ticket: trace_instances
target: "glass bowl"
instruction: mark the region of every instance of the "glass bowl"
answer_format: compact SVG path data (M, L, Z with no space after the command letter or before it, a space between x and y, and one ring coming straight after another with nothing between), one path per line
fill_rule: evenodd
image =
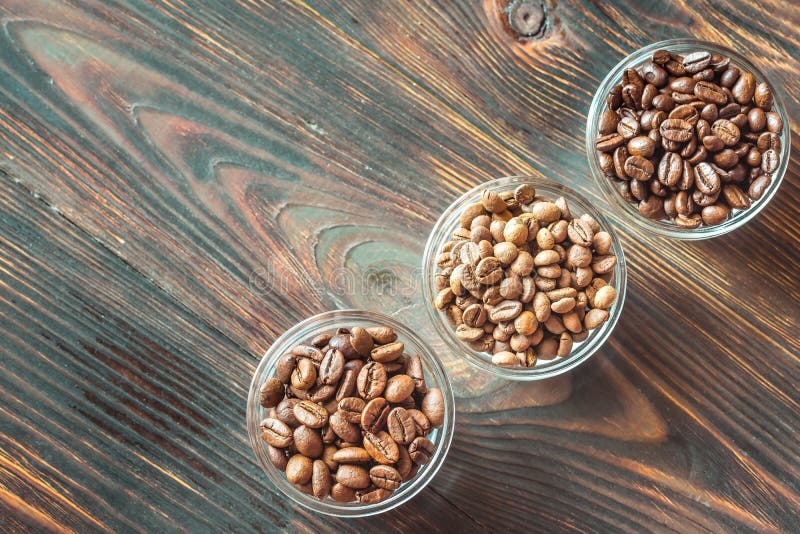
M626 266L624 254L616 231L605 217L585 198L573 190L557 182L530 176L514 176L495 179L481 184L462 195L445 210L433 228L426 245L423 258L422 269L424 279L422 285L426 308L434 328L454 355L462 355L475 366L496 376L511 380L528 381L546 379L565 373L586 361L599 349L611 334L621 314L626 294ZM538 194L554 199L565 196L573 216L589 213L612 238L612 251L618 257L610 283L617 290L617 300L609 310L609 318L598 328L591 331L586 339L575 343L569 356L539 361L531 368L502 367L492 363L490 353L478 352L456 337L455 332L443 313L434 307L435 287L435 276L439 269L435 261L443 246L460 226L459 217L466 205L480 201L483 190L488 188L498 192L512 191L518 186L525 183L531 184Z
M779 188L789 164L791 143L791 131L785 109L780 88L773 85L760 69L739 53L721 45L694 39L672 39L651 44L632 53L617 64L602 81L592 101L587 120L585 146L588 162L594 179L611 205L619 209L626 221L631 221L641 229L668 237L687 240L698 240L716 237L732 231L742 226L752 219L769 203ZM655 220L644 217L638 211L636 203L626 202L614 187L613 180L605 177L600 167L594 145L598 132L598 120L605 107L605 98L615 84L620 83L622 74L626 68L636 68L651 58L653 52L661 49L682 54L698 50L706 50L730 58L730 64L753 73L757 82L768 81L773 97L773 111L777 112L783 122L783 130L780 137L781 147L779 168L772 174L772 182L759 200L753 200L748 210L731 210L731 216L721 224L710 226L702 225L695 229L681 229L668 220Z
M442 362L414 332L394 319L377 313L353 310L327 311L306 319L289 329L272 344L261 360L254 374L248 395L246 423L250 442L260 465L272 483L276 487L292 501L314 511L340 517L361 517L383 513L408 501L426 487L441 467L449 450L453 436L455 417L454 395ZM275 375L277 360L284 354L300 343L305 343L318 334L333 331L340 327L366 326L389 325L405 345L406 353L419 355L422 361L424 376L429 387L441 388L445 405L443 425L438 428L433 428L427 436L435 445L435 452L429 462L421 466L413 479L404 483L387 499L375 504L341 503L329 498L321 500L302 492L286 479L285 473L274 466L269 460L267 443L260 438L259 424L268 414L269 410L259 404L259 389L266 379Z

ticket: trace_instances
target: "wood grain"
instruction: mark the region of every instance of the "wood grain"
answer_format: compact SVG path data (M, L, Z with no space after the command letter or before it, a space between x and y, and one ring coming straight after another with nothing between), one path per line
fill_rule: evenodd
M654 531L793 531L800 522L800 325L799 249L800 175L798 124L793 118L793 156L779 196L746 228L706 243L675 243L620 227L629 264L629 291L624 313L608 345L574 376L534 385L508 384L477 373L434 340L419 292L421 249L438 214L464 190L492 177L513 174L544 176L566 183L606 206L591 182L583 151L585 114L598 81L627 53L654 40L693 35L746 51L782 89L789 117L800 113L800 13L790 2L732 3L547 2L544 35L522 41L508 29L502 0L467 2L248 1L239 3L7 0L0 5L0 291L4 305L0 314L0 441L0 525L7 531L323 530ZM340 306L380 310L418 328L444 356L459 395L457 436L445 467L424 494L378 522L330 520L294 507L267 483L246 443L243 399L258 357L283 330L308 315Z

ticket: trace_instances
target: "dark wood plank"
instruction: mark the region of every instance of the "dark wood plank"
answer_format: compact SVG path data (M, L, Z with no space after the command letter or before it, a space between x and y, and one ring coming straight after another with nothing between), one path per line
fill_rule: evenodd
M582 140L585 114L597 81L627 52L655 40L689 34L746 49L784 90L789 117L799 114L798 10L786 2L668 4L547 2L547 29L541 38L519 42L503 22L504 1L435 3L338 1L242 3L88 2L77 5L41 0L9 0L0 7L0 161L10 218L3 283L17 301L4 316L2 346L9 353L3 387L10 406L0 417L5 452L0 502L13 511L13 525L158 530L178 521L181 527L321 529L324 520L292 508L276 497L258 472L242 435L243 394L257 356L287 327L304 316L333 307L352 306L389 312L431 336L418 290L421 247L435 218L461 191L490 177L524 173L555 178L602 202L587 176ZM669 243L625 227L623 239L630 262L629 300L615 335L599 356L574 376L547 385L505 384L477 374L453 355L445 355L459 392L458 434L449 460L430 490L380 524L400 530L419 520L424 527L601 531L792 530L800 520L798 381L800 290L793 267L800 262L800 161L798 141L780 196L745 229L708 243ZM219 397L190 402L192 385L209 383ZM43 244L31 256L22 246L32 235ZM113 467L120 457L133 464L132 476ZM367 522L332 522L333 528L366 528ZM52 293L50 309L71 311L56 316L38 303ZM64 432L77 451L70 455L58 436Z

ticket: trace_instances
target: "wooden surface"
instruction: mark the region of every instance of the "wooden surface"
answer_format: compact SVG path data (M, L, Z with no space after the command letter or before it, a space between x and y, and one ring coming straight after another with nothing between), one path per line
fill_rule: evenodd
M247 444L244 422L246 389L261 354L284 329L310 314L341 306L379 310L415 326L439 348L426 321L417 272L425 239L439 213L465 189L492 177L525 173L560 180L604 204L590 180L583 150L585 116L595 86L618 60L641 45L669 37L696 36L743 50L782 87L794 136L800 127L800 11L794 2L587 2L548 0L544 26L525 42L509 31L503 0L445 2L332 0L219 2L2 0L0 15L0 530L81 532L364 531L721 532L796 531L800 522L800 290L798 279L800 232L800 144L795 140L788 174L776 198L752 223L731 235L701 243L672 242L621 227L630 275L624 314L606 347L574 375L543 384L511 384L489 379L452 355L443 353L459 394L456 436L446 464L428 490L378 521L330 519L293 506L267 482Z

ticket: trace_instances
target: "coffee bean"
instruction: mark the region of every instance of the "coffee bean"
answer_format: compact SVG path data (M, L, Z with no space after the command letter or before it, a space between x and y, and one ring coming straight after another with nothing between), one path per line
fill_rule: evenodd
M341 351L333 349L328 350L320 365L318 380L320 384L329 385L338 384L339 381L344 371L345 359Z
M295 405L293 410L295 416L300 423L311 428L321 428L328 422L328 413L326 409L318 404L309 400L303 400Z
M324 461L320 460L315 460L312 465L312 491L315 497L322 500L330 494L332 484L330 470Z
M366 404L361 414L360 420L361 426L365 431L375 433L385 428L388 416L392 408L384 397L378 397Z
M313 461L309 458L301 454L295 454L288 460L285 471L288 480L294 484L305 484L310 481L312 475L313 465Z
M286 383L290 381L292 373L297 363L297 356L290 353L288 353L281 356L278 360L276 366L276 374L279 381L283 383Z
M659 131L664 138L671 141L680 142L688 141L692 136L692 124L686 120L680 119L666 119L660 126Z
M590 330L594 329L598 327L607 320L609 316L609 312L606 310L596 308L588 311L584 319L584 324L586 328Z
M356 490L348 487L337 482L331 487L330 494L333 499L339 502L351 502L356 500Z
M414 390L414 383L410 376L403 374L399 374L388 379L385 390L383 394L387 401L395 403L401 402L412 394Z
M766 174L770 174L776 171L778 167L779 163L779 157L777 152L773 149L769 149L762 153L761 164L761 170Z
M362 368L357 379L357 390L360 396L366 400L374 399L382 393L386 385L387 379L387 374L383 365L376 361L371 361ZM401 352L394 357L400 357Z
M628 141L627 145L627 149L630 156L640 156L645 158L649 158L654 154L655 148L655 142L647 136L637 136Z
M362 414L367 403L363 399L356 397L346 397L338 401L338 411L343 418L347 421L354 424L358 424L361 422Z
M284 471L288 462L289 457L288 450L284 448L278 448L268 444L268 457L271 463L279 470Z
M322 455L323 448L323 444L321 436L319 432L305 425L301 425L293 430L293 439L294 445L298 452L310 458L317 458Z
M399 453L398 446L388 433L384 431L380 431L376 433L366 432L364 435L364 447L374 460L381 464L391 464L396 462L399 458Z
M329 416L329 424L332 431L340 438L348 442L355 442L361 439L361 432L357 426L346 419L345 416L337 411Z
M631 156L625 161L624 168L626 174L632 178L641 181L645 181L650 179L654 171L654 165L647 159L640 156Z
M430 388L422 400L421 405L421 410L433 426L437 427L442 425L444 420L444 410L445 410L443 394L439 388Z
M409 446L409 454L411 458L416 464L421 465L429 462L434 452L434 445L430 440L424 437L416 437Z
M731 184L723 186L723 197L730 207L736 209L747 209L750 205L750 200L746 194L737 185Z
M731 89L735 100L741 105L745 105L750 102L754 95L756 83L754 75L749 72L742 72Z
M595 148L599 151L604 152L608 152L612 151L624 143L624 138L621 134L617 133L611 133L599 137L595 144Z
M403 354L404 348L404 343L397 341L371 349L371 358L376 362L382 362L382 363L395 361L397 359Z
M749 187L748 194L753 200L757 200L761 198L768 188L771 183L771 176L768 174L762 174L753 181Z
M370 463L374 460L367 450L361 447L354 446L352 447L348 447L337 449L332 456L332 460L338 464L359 464Z
M719 176L708 163L702 162L695 166L694 172L695 176L695 184L698 190L705 194L709 195L719 192L721 185L721 181Z
M300 345L294 348L293 348L291 352L292 354L301 358L308 358L314 361L319 362L323 359L324 356L321 350L313 346L307 345Z
M291 383L294 388L301 390L308 390L315 384L317 375L316 369L311 360L306 358L300 358L291 375Z
M387 499L392 495L392 491L382 488L378 488L360 494L357 492L359 502L363 504L375 504L383 501Z
M718 85L708 81L698 81L694 88L694 93L697 97L705 102L713 103L721 106L727 103L728 98L722 87L718 86Z
M337 482L343 486L354 489L363 489L368 487L371 483L368 470L358 465L348 464L342 464L337 470L335 476Z
M273 447L281 448L289 446L293 440L293 433L290 427L280 420L272 418L265 418L260 424L261 438Z
M283 398L284 394L284 384L277 378L273 377L267 379L261 387L259 391L259 402L262 407L269 408L276 406Z
M388 415L387 424L389 434L399 445L408 445L416 436L416 426L414 420L407 410L401 407L398 407L391 410Z
M711 54L707 51L699 51L688 54L684 57L682 62L686 72L691 74L699 72L706 68L711 63Z
M616 113L611 109L606 109L601 115L598 124L598 130L601 135L607 135L616 132L619 119Z
M399 471L393 467L385 465L376 465L370 469L369 474L372 483L379 488L391 491L396 490L401 485L403 478Z

